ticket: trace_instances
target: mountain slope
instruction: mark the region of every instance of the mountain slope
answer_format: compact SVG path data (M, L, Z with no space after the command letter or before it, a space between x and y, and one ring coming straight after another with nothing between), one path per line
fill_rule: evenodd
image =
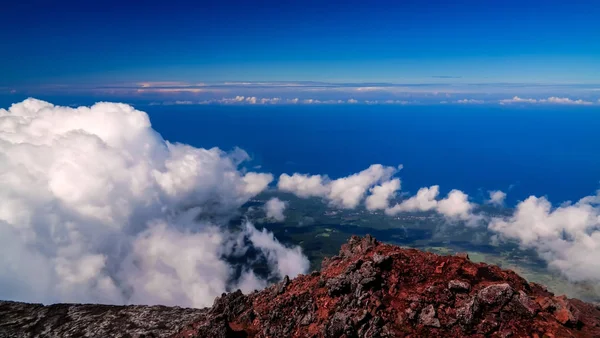
M21 334L28 337L40 336L39 327L46 327L48 335L66 336L66 332L76 332L91 336L139 336L212 337L485 337L600 337L600 311L593 305L563 297L556 297L539 284L529 283L515 273L482 263L472 263L466 255L442 256L380 243L370 236L361 238L354 236L343 246L339 255L325 260L321 271L284 281L248 295L236 292L217 298L212 308L200 310L160 307L115 307L84 305L55 305L69 308L66 312L79 314L58 320L49 306L45 317L39 317L33 326L23 319L42 306L17 303L0 303L0 337ZM130 316L118 316L119 320L107 320L115 316L111 308L130 312ZM139 321L140 313L147 313L154 308L151 316ZM86 329L75 330L78 324Z

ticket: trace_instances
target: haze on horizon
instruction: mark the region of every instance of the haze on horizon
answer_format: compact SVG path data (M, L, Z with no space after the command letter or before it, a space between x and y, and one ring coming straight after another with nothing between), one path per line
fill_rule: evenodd
M157 101L208 101L239 96L263 98L330 100L347 100L357 96L362 100L387 100L410 101L434 94L441 96L435 102L446 101L523 98L528 99L568 98L594 103L600 98L600 46L593 38L600 33L599 8L593 1L506 1L494 3L477 1L379 1L374 3L306 1L250 3L232 0L209 2L171 1L168 5L155 1L125 3L116 1L91 2L31 0L4 4L0 17L6 28L0 34L5 51L0 56L0 96L92 96L98 99L117 98L123 100L147 99ZM307 86L307 92L297 90Z

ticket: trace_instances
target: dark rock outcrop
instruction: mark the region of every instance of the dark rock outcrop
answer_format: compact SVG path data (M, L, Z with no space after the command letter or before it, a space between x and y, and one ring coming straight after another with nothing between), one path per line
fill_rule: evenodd
M382 244L370 237L353 237L342 248L339 255L325 260L321 271L299 276L292 280L287 279L264 290L247 295L237 292L223 295L216 299L212 308L199 310L159 307L114 307L87 305L56 305L48 307L17 303L0 303L0 338L19 334L24 337L53 336L140 337L144 336L211 337L441 337L600 337L600 311L596 306L564 297L556 297L540 285L529 283L513 272L481 263L472 263L466 255L444 256ZM153 308L152 316L142 316ZM161 329L154 325L160 321L163 325Z
M124 337L136 338L149 337L166 337L174 335L195 319L206 314L207 309L191 309L175 307L157 306L117 306L90 304L58 304L46 306L39 304L32 304L0 301L0 338L41 337Z

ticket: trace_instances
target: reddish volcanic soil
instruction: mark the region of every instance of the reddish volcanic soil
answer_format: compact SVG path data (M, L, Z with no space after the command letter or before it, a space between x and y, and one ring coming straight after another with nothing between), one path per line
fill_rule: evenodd
M176 337L497 337L600 337L600 311L592 305L563 297L555 297L541 285L529 283L515 273L482 263L472 263L466 255L442 256L380 243L368 235L363 238L353 237L342 248L339 255L326 260L321 271L298 277L292 281L286 280L261 291L245 296L238 292L225 295L218 299L207 315L180 332Z
M600 337L600 311L593 305L562 296L556 297L541 285L529 283L515 273L482 263L472 263L466 255L442 256L380 243L370 236L362 238L354 236L343 246L338 256L325 260L321 271L285 280L264 290L245 295L238 291L218 297L211 309L187 309L163 307L82 305L61 304L48 306L0 301L0 337L205 337L209 338L242 337L515 337Z

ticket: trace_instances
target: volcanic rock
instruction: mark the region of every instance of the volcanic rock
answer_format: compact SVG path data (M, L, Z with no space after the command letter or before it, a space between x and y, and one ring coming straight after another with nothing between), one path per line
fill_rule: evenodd
M0 303L0 337L187 337L257 337L334 337L357 338L388 337L600 337L600 310L594 305L562 296L556 297L542 286L528 282L513 272L482 263L472 263L465 255L442 256L380 243L371 236L361 237L353 236L342 248L339 255L324 260L321 271L285 280L264 290L245 295L238 291L223 295L215 300L213 307L200 310L162 307L85 305L43 305L6 302Z

